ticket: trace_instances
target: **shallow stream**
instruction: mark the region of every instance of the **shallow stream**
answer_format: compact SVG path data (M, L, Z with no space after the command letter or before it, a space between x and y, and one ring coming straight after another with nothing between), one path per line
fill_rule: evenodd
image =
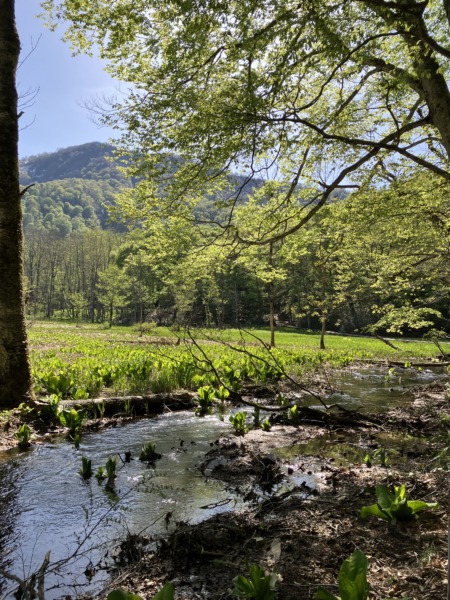
M233 509L236 501L217 480L204 478L196 467L215 439L231 427L212 415L199 419L191 413L182 412L130 423L100 432L83 435L78 452L67 440L35 446L29 451L7 453L0 457L0 541L2 549L0 567L21 578L33 572L41 565L47 551L51 549L51 562L68 559L78 547L77 555L46 577L46 598L59 598L67 594L78 598L77 588L88 583L84 571L91 575L90 567L104 561L105 543L114 538L123 539L128 533L158 534L166 530L165 516L170 512L170 522L182 521L197 522L223 510ZM80 477L81 456L92 458L94 473L99 466L104 466L109 456L120 454L123 460L125 451L130 451L134 460L126 464L119 458L113 490L106 490L104 481L99 484L94 476L86 482ZM164 456L152 466L138 460L142 444L148 441L156 442L156 450ZM10 598L18 583L10 581L1 588L0 598ZM97 571L91 579L91 589L95 590L106 576L104 571Z
M327 402L339 404L346 408L368 413L385 412L392 408L406 404L412 399L408 388L429 384L446 376L447 372L443 368L438 366L432 369L421 369L397 367L393 368L371 366L355 370L349 370L335 374L330 378L329 383L333 391Z
M123 540L129 532L152 536L164 533L178 521L198 522L222 511L231 510L242 505L242 499L228 490L223 482L202 475L197 466L218 437L231 432L230 424L213 416L198 418L191 413L183 412L132 422L96 433L83 434L79 451L65 439L34 446L27 452L12 451L0 455L0 568L21 579L36 571L42 563L47 552L51 550L50 567L45 579L46 599L78 597L87 591L95 595L109 577L104 567L111 562L112 540ZM405 386L425 384L442 377L443 373L402 369L390 372L385 368L366 368L357 372L345 373L331 383L337 390L332 399L348 407L381 412L410 399ZM113 455L120 455L114 487L109 490L94 477L84 482L79 473L82 455L92 459L94 472ZM142 445L149 441L156 443L156 451L164 455L152 467L137 459ZM0 599L12 598L18 583L0 575ZM129 463L122 462L126 451L130 451L134 460ZM317 451L300 447L297 454ZM350 452L342 438L342 451ZM279 458L290 459L281 453Z

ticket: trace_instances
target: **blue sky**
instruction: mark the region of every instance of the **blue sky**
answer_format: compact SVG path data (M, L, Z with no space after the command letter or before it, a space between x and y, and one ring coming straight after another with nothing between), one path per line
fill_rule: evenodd
M49 152L65 147L93 141L108 141L113 135L112 131L95 123L83 103L101 96L115 94L119 85L104 71L101 60L84 56L73 57L68 45L61 41L61 30L52 33L36 15L40 12L39 0L16 0L16 17L22 48L22 57L26 56L38 41L36 48L20 66L17 76L19 94L39 89L32 106L25 107L25 112L20 121L21 128L19 146L20 157Z

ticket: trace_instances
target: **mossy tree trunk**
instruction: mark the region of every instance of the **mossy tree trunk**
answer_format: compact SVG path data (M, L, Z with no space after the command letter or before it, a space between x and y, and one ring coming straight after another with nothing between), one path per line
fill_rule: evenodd
M18 101L16 87L16 72L20 49L20 44L15 22L15 11L14 0L0 0L0 409L14 407L30 398L31 388L31 375L28 357L24 302L22 250L23 244L21 221L21 197L19 185L18 148Z

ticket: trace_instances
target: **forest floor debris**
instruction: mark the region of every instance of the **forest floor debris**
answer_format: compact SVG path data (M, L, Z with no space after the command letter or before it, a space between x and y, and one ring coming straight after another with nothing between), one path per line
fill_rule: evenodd
M413 404L380 416L382 428L345 428L345 433L337 427L275 425L271 432L251 431L245 436L231 436L218 440L200 468L206 476L220 478L235 492L240 492L246 499L246 509L223 513L199 524L177 523L170 526L167 537L158 541L155 549L145 554L134 564L119 571L113 584L150 598L167 579L174 582L177 600L231 600L232 579L238 575L247 575L251 563L281 574L280 600L311 600L320 584L336 594L337 573L344 559L358 548L368 556L371 599L406 598L413 600L433 600L446 597L447 581L447 529L450 506L450 404L443 383L436 383L430 386L417 388ZM383 484L391 489L404 483L407 487L409 498L439 503L439 509L422 513L420 519L394 525L377 519L362 520L359 516L360 507L375 503L374 485ZM353 456L338 460L340 443L335 438L340 433L364 454L369 448L374 462L355 461ZM334 457L319 451L296 455L295 448L303 447L319 437L337 447ZM383 465L375 451L381 447L387 449ZM279 450L294 448L289 458Z

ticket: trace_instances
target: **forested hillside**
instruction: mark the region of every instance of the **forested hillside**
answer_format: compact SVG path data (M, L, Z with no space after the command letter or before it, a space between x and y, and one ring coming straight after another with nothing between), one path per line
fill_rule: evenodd
M75 179L79 178L107 182L112 186L120 184L126 184L125 179L118 169L116 163L109 159L113 158L114 148L111 144L93 142L86 144L60 149L55 152L26 157L20 161L20 179L22 184L39 183L65 179Z
M26 158L20 162L21 185L30 186L23 200L23 225L25 233L35 232L39 230L48 232L57 237L64 237L73 232L79 232L85 229L107 228L116 226L108 222L107 207L114 205L114 198L118 191L131 185L117 168L117 163L112 160L114 148L110 145L93 143L62 149L55 152Z

